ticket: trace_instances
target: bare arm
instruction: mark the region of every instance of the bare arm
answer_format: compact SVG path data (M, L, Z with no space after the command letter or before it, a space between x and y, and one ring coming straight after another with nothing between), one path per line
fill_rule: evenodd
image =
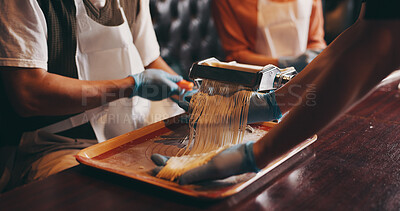
M178 75L163 59L161 56L159 57L147 66L144 68L149 69L151 68L164 70L166 72L173 75Z
M6 67L0 67L3 83L6 89L7 95L12 105L18 114L25 117L32 116L44 115L48 116L72 114L82 112L89 109L97 107L103 104L131 94L134 81L131 77L118 80L94 81L84 81L49 73L42 69L29 69Z
M65 77L55 74L49 73L45 70L41 69L30 69L7 67L0 67L3 83L6 89L7 95L13 107L19 115L26 117L43 115L48 116L72 114L81 112L121 98L131 96L134 80L130 77L118 80L90 81L86 81ZM145 68L154 68L161 69L172 74L177 75L165 62L161 56Z
M314 87L314 84L312 83L319 74L314 71L310 68L306 68L294 77L291 81L280 88L275 92L276 96L276 100L279 107L282 113L286 113L287 112L294 107L299 105L302 101L302 96L304 92L305 92L307 88Z
M313 0L312 12L311 13L309 27L307 49L322 49L326 48L326 43L324 39L324 19L323 14L322 1L320 0Z
M400 66L399 50L400 46L398 38L400 34L400 21L396 20L388 21L376 21L360 19L337 39L321 54L309 65L304 70L309 74L315 74L315 80L310 84L312 87L308 89L302 96L300 105L296 107L283 119L281 123L274 128L264 137L254 145L254 152L257 164L261 168L286 151L326 127L341 115L358 102L383 79L393 71ZM315 101L314 105L307 104L307 95L312 93L315 97ZM292 84L293 82L302 83L301 77L300 79L291 81L288 85Z

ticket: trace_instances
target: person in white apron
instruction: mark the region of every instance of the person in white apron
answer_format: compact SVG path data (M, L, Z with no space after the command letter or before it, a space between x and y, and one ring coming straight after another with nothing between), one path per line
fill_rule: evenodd
M183 112L171 99L156 101L167 97L178 89L176 83L180 81L182 77L169 74L163 71L155 69L144 69L145 65L150 68L159 68L159 50L155 53L150 53L151 57L143 57L150 50L158 47L151 23L148 5L148 1L141 1L141 11L136 18L147 23L139 22L129 26L123 9L119 7L120 15L123 22L116 26L106 26L98 23L88 16L83 0L75 0L76 16L76 33L77 43L76 54L77 78L83 81L104 81L115 80L117 84L134 84L132 96L128 98L123 98L93 109L59 122L23 134L19 145L20 155L26 154L29 158L21 156L16 162L20 161L24 163L17 171L22 173L27 181L39 179L69 167L77 164L73 155L81 149L91 145L125 133ZM51 25L47 25L37 0L14 2L12 8L16 9L15 20L21 20L20 25L14 25L10 28L23 26L22 31L28 33L33 31L42 33L35 43L28 39L25 44L34 45L29 48L39 50L31 55L33 59L41 53L46 55L34 61L20 59L29 63L25 64L18 64L14 66L43 68L47 68L45 62L40 62L47 55L47 51L39 52L47 44L43 37L51 36L45 32L45 27L52 27ZM84 124L89 121L96 135L95 139L75 138L64 137L59 134ZM165 93L147 93L143 90L147 87L167 88ZM140 52L133 42L141 45L149 43L145 39L155 40L155 44L148 46L139 46ZM5 59L3 66L12 65L13 59ZM105 3L101 1L96 2L105 7L114 0L110 0ZM121 89L121 96L125 96L127 89ZM26 25L30 20L37 21L36 24ZM108 93L104 89L104 96L115 94L114 92ZM152 32L145 34L145 30L153 30ZM82 96L81 103L85 103ZM8 56L0 55L0 58ZM33 30L28 28L33 26ZM134 38L132 33L136 33ZM51 2L57 4L60 2ZM36 65L35 61L39 61Z
M227 60L234 60L243 63L262 65L273 64L283 68L289 66L293 66L300 72L319 52L327 46L324 40L323 25L322 6L320 0L246 0L242 1L230 0L213 1L213 14L222 43L227 55Z
M77 34L78 44L77 59L79 79L84 80L102 80L119 79L142 72L144 68L140 55L134 44L130 29L126 19L124 11L120 8L125 23L115 27L109 27L101 25L90 18L87 14L84 4L82 0L75 0L77 10L78 36ZM101 142L114 137L131 131L157 121L164 119L183 111L177 105L168 99L156 103L147 99L135 95L132 99L120 99L103 106L100 114L96 110L93 116L89 110L89 118L96 135L98 141Z

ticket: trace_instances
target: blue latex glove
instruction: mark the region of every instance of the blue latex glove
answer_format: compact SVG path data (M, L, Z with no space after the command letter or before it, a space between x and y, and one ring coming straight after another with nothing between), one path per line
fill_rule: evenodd
M290 56L286 57L282 57L278 59L278 65L280 68L293 67L295 68L298 73L302 71L322 50L314 50L308 49L307 51L302 54L296 57L292 57Z
M233 175L237 175L249 172L257 172L260 170L256 165L254 158L253 147L254 142L247 142L247 143L235 145L221 152L211 159L210 161L203 165L188 171L181 176L178 180L179 184L184 185L199 182L211 180L220 179L226 178ZM169 158L158 154L154 154L151 158L158 166L163 166ZM157 167L158 171L163 167Z
M154 176L158 174L166 164L170 157L169 156L165 156L160 154L155 153L157 154L152 154L151 157L152 161L158 166L156 167L152 170L152 171L154 175Z
M275 97L275 93L273 92L272 92L264 94L260 93L255 93L251 96L250 101L248 116L248 120L247 122L248 124L258 122L270 121L272 120L279 119L283 116L278 105L277 104Z
M140 73L134 75L130 75L135 81L135 86L134 84L133 92L131 96L139 96L151 100L155 101L164 99L169 97L175 94L179 94L180 90L179 86L176 83L184 79L180 76L176 75L172 75L162 70L156 69L147 69Z

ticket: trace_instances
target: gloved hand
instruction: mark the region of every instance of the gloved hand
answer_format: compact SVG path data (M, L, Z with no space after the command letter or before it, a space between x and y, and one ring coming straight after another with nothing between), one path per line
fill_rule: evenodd
M307 49L304 53L296 57L289 56L287 57L282 57L278 59L278 65L280 68L284 68L293 66L299 74L315 57L319 55L320 52L322 52L322 50L315 50Z
M248 143L239 144L226 149L215 156L211 160L205 164L196 168L190 170L184 173L178 180L179 184L184 185L193 183L198 182L210 180L221 179L226 178L233 175L238 175L243 173L252 172L256 172L260 171L256 165L254 157L253 148L254 142L246 142ZM153 154L151 158L158 166L163 166L169 158L158 154ZM159 171L161 167L157 167L158 171Z
M248 124L257 122L272 121L270 120L280 119L282 116L281 110L277 104L275 97L275 93L273 92L269 92L271 93L264 93L266 94L258 93L253 93L253 94L250 99L250 102L248 114L248 118L247 122Z
M147 69L140 73L134 75L130 75L135 81L135 83L131 97L135 96L139 96L147 99L155 101L164 99L169 97L175 94L179 94L180 90L179 87L176 83L184 79L178 75L172 75L162 70L156 69Z
M196 90L187 91L187 92L183 94L182 98L178 103L179 106L186 111L188 111L189 107L189 103L193 95L197 93L198 91L198 89L194 89Z

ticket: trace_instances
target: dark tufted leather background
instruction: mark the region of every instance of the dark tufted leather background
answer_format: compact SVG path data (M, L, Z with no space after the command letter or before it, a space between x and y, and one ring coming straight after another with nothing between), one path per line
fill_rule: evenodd
M150 0L150 8L156 33L161 49L161 55L173 69L185 77L187 77L189 69L193 62L201 60L212 56L221 59L225 57L211 16L210 5L211 0Z
M322 0L323 4L325 28L325 39L328 44L334 40L338 35L355 22L358 17L360 11L361 5L362 0Z
M174 70L183 76L187 78L189 69L192 63L212 56L224 61L224 55L212 17L210 9L210 4L211 0L150 0L150 8L156 33L161 49L161 55ZM322 0L324 11L326 40L328 44L338 35L355 21L359 11L361 0Z

